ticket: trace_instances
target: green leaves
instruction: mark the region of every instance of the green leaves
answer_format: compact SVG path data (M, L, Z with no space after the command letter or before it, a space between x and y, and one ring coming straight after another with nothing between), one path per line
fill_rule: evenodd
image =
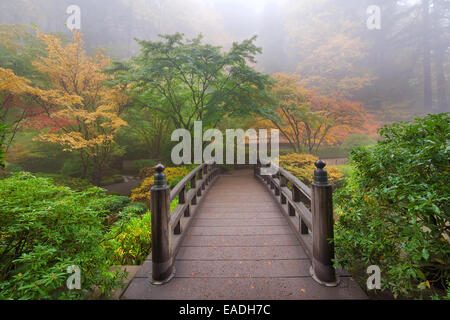
M110 213L105 206L109 204L115 208L123 206L126 201L122 198L107 197L101 188L93 188L78 192L65 187L55 186L50 179L36 177L28 173L19 173L0 181L0 280L1 285L0 299L10 298L17 299L79 299L96 285L106 292L119 285L122 275L116 272L113 277L105 275L111 265L112 253L102 246L102 240L106 231L105 214ZM69 265L78 265L82 270L82 290L66 290L66 282L68 275L65 271Z
M450 179L448 167L449 151L449 113L418 118L411 122L389 125L380 131L382 139L374 146L366 148L357 148L352 150L352 158L355 171L344 187L336 192L335 199L340 213L336 228L336 251L341 263L350 268L359 261L367 261L380 266L387 276L382 279L384 286L397 295L413 297L422 290L428 290L434 285L445 288L447 280L450 276L450 247L448 236L450 191L447 183Z
M429 258L429 253L427 249L425 248L423 248L422 253L423 258L426 260L430 259Z
M232 47L228 52L224 52L222 48L202 43L202 36L192 39L185 39L183 34L178 33L171 35L161 35L162 41L151 41L137 40L141 47L141 54L133 58L130 64L116 63L110 72L115 72L115 82L131 84L131 94L148 107L170 117L174 125L179 128L192 129L194 121L201 119L204 123L204 127L213 126L226 116L239 116L257 113L270 113L267 101L271 99L264 89L270 82L269 77L254 70L247 64L255 62L255 55L262 51L254 45L256 37L239 43L234 43Z

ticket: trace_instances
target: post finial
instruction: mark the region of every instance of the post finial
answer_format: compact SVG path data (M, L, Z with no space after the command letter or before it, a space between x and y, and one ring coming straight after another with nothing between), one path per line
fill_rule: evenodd
M165 168L160 162L159 164L155 166L155 168L156 172L160 173L164 171L165 169Z
M321 169L323 169L326 165L326 163L322 160L320 159L316 161L315 164L316 168Z
M317 168L314 172L314 183L317 184L321 185L325 185L329 184L328 179L328 177L327 170L323 168L325 168L326 164L323 160L320 159L315 162L316 169Z
M166 176L164 172L165 168L160 162L159 164L154 167L154 168L156 172L154 175L154 183L152 188L162 188L167 187L166 180Z

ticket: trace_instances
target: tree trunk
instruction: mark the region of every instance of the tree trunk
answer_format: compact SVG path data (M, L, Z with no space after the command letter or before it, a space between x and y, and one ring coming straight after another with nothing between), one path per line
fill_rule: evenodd
M430 112L432 111L432 87L431 64L431 58L430 35L430 15L429 11L430 5L430 0L423 0L422 4L423 6L423 56L424 90L424 105L425 111Z
M449 107L447 93L447 81L445 75L444 64L445 52L445 48L437 48L435 55L435 60L437 91L437 97L438 103L437 108L439 112L449 112Z

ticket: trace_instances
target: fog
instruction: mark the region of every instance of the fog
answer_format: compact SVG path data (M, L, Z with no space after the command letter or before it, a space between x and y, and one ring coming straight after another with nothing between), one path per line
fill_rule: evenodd
M139 54L139 47L135 39L157 40L159 34L183 33L190 38L202 33L205 42L228 49L233 42L257 36L257 43L263 50L255 67L259 71L271 74L279 72L299 74L303 85L310 89L325 93L338 91L355 101L361 101L371 110L382 110L392 121L406 119L429 112L448 111L449 77L450 70L449 53L449 0L428 0L428 21L424 17L424 1L416 0L395 1L391 0L285 0L279 1L263 0L85 0L3 0L0 4L0 23L34 25L44 32L62 32L70 39L70 32L65 24L69 16L66 12L68 5L78 5L81 10L81 28L89 53L101 48L111 57L123 59ZM373 5L380 7L380 28L369 29L368 24L371 14L366 10ZM425 87L432 87L431 94Z

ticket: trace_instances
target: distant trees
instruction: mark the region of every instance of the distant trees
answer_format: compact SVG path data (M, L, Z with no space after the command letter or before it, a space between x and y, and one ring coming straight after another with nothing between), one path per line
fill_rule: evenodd
M254 45L254 38L238 43L234 43L231 49L227 52L222 52L220 47L216 47L208 44L203 44L201 36L191 40L184 39L183 35L178 34L162 36L162 41L139 41L141 48L141 54L127 63L116 62L109 70L116 73L115 83L127 84L132 95L140 105L168 117L177 128L181 128L192 131L195 121L203 121L205 126L214 126L227 116L237 116L252 113L259 113L270 112L263 102L269 99L264 89L270 83L269 77L254 70L249 64L255 62L255 55L262 51Z
M450 28L450 2L445 0L398 1L386 0L348 0L344 2L332 0L319 0L314 2L300 1L289 1L284 10L287 15L285 26L288 33L289 52L292 62L297 64L297 71L302 77L302 85L323 94L333 91L338 92L351 100L363 101L368 108L378 112L379 118L385 121L406 120L415 115L449 110L448 93L448 78L450 74ZM366 27L367 9L371 4L381 7L381 30L370 30Z
M297 152L306 152L310 154L318 150L320 146L326 143L331 145L343 139L342 132L350 132L364 123L363 118L363 110L360 103L355 103L339 98L334 98L321 96L311 91L307 91L299 85L297 76L280 73L274 75L276 83L271 90L277 101L277 111L279 119L272 118L271 121L275 127L279 129L282 134L289 142L292 148Z
M339 93L342 97L350 98L361 89L369 85L373 79L369 69L362 64L367 54L366 46L355 30L358 23L343 15L346 5L328 0L318 1L300 1L289 4L286 25L289 35L291 46L290 52L297 65L295 70L301 77L302 86L322 94Z

